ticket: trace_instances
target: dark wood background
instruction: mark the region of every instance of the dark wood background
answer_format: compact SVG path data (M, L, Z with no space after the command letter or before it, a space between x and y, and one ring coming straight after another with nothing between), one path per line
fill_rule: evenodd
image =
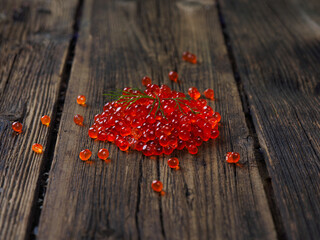
M230 239L320 239L320 1L316 0L140 0L50 0L0 0L0 239ZM141 77L149 75L156 84L167 84L174 89L186 92L190 86L196 86L202 91L208 88L214 88L216 99L209 104L222 115L219 138L201 145L198 155L191 155L184 151L172 153L181 160L181 171L170 170L166 162L168 157L146 158L139 152L121 152L114 145L93 141L87 135L88 126L92 124L94 115L101 112L105 101L102 94L108 91L129 86L141 87ZM240 152L242 167L226 164L224 159L226 152L231 150ZM153 192L150 186L153 179L162 180L167 195L161 197ZM92 164L81 162L77 156L83 148L90 148L94 154ZM181 61L182 52L188 50L199 57L199 64L194 65ZM101 146L110 150L110 163L98 160L95 154ZM177 70L182 81L178 84L170 82L166 74L171 70ZM23 134L12 134L11 124L15 120L24 124ZM30 151L33 142L44 144L44 154L38 155ZM78 94L87 95L88 107L78 106L75 101ZM85 127L79 127L72 122L75 114L84 115ZM39 120L45 113L53 118L49 128L42 126Z

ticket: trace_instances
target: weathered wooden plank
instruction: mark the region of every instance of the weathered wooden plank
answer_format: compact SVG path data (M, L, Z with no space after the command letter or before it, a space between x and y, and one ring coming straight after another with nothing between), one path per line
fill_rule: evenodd
M276 1L221 1L222 12L226 24L243 88L248 97L250 109L264 154L274 190L277 204L278 204L288 239L320 239L320 164L319 160L320 152L320 140L319 121L320 117L319 82L320 71L319 67L320 53L320 21L319 16L320 10L319 1L292 1L288 0Z
M73 32L72 28L73 18L77 4L76 0L64 5L53 3L48 7L51 13L44 19L34 14L44 1L28 1L28 8L31 16L16 21L12 17L14 6L20 6L20 1L1 1L0 18L0 121L0 207L0 239L25 239L29 237L34 217L34 207L39 186L39 179L44 163L50 160L47 143L52 129L41 125L40 117L46 114L54 118L54 109L57 101L61 80L60 76L65 61L70 39ZM31 151L31 145L36 142L41 143L45 148L45 153L40 156ZM23 125L23 133L18 135L14 134L11 128L12 121L20 121ZM51 20L53 24L57 24L54 28L48 27ZM60 17L61 11L65 13L65 17Z
M9 41L12 42L19 42L27 40L30 36L35 36L48 35L54 33L59 35L66 34L71 34L70 30L74 21L74 11L70 10L76 8L76 0L68 1L58 1L36 0L0 0L0 43Z
M229 62L215 6L213 1L112 1L93 0L85 2L83 18L73 67L61 124L39 228L39 239L80 239L84 238L163 239L219 239L232 238L247 239L251 238L274 239L276 235L272 219L254 156L252 139L246 126L240 99ZM141 86L140 78L145 75L150 75L154 82L168 84L178 90L186 91L188 87L195 85L203 90L208 87L214 87L218 100L210 104L223 115L220 140L203 144L197 156L191 156L185 152L175 153L181 160L181 171L173 171L168 168L165 157L156 160L144 157L138 152L120 152L112 145L90 140L86 134L95 114L101 112L104 101L102 94L109 90L129 86ZM224 163L225 153L230 150L240 151L242 157L243 169ZM191 65L180 61L181 54L185 50L195 51L202 62L198 65ZM158 178L163 181L167 196L161 197L152 192L150 185L152 181ZM79 152L86 147L92 150L94 162L90 164L82 162L78 157ZM110 149L111 163L107 164L96 157L97 152L102 146ZM172 69L177 69L180 75L181 84L171 84L167 77L167 72ZM75 100L79 93L87 96L88 104L86 108L76 105ZM83 114L86 127L75 126L72 119L75 114Z

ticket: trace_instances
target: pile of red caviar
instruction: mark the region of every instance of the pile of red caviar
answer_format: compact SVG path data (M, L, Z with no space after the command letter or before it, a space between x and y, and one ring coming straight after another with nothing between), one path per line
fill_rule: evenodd
M181 150L185 148L192 154L196 154L200 145L211 138L217 138L219 134L218 127L218 123L221 118L219 112L214 112L205 99L198 99L198 94L193 95L196 89L192 88L190 92L192 99L187 99L184 93L175 91L164 85L159 86L154 84L148 84L145 91L129 88L124 88L118 99L114 101L106 103L101 114L97 114L94 119L94 123L89 130L88 133L91 138L115 143L123 152L130 148L141 152L147 156L164 154L169 155L176 149Z

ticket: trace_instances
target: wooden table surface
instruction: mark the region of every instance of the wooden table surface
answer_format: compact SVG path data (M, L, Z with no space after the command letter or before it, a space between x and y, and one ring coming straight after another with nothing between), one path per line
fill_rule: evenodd
M320 239L320 0L130 0L0 0L0 240L39 239L280 239ZM189 155L187 151L173 152L181 160L181 170L173 171L167 165L167 155L151 159L135 151L121 152L114 145L91 140L87 135L88 128L93 122L94 115L102 111L105 100L102 93L128 86L141 87L141 77L149 75L155 83L168 85L176 90L186 92L189 87L196 86L202 91L208 88L214 88L216 99L208 104L222 115L219 138L202 144L197 155ZM225 163L225 155L229 150L241 153L241 167ZM150 186L153 179L162 180L167 195L161 197L153 192ZM82 162L77 156L83 148L90 148L94 154L93 164ZM198 56L199 64L194 65L181 61L182 52L188 50ZM107 163L97 159L95 154L101 146L109 149L111 162ZM23 134L15 135L10 127L13 121L23 122ZM181 80L179 84L170 82L167 75L170 70L177 70ZM31 152L31 145L36 142L43 144L46 151L41 155ZM85 127L79 127L72 122L75 114L84 115ZM80 94L87 96L87 108L77 105L75 99ZM40 124L40 117L46 114L53 118L49 128Z

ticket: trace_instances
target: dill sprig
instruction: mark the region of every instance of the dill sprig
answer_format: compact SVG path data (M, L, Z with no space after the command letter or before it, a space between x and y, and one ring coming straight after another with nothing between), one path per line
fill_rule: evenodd
M132 105L141 99L148 99L153 100L152 107L149 113L149 115L151 114L154 108L156 103L158 104L155 113L155 117L159 111L160 111L164 118L167 119L165 114L163 108L161 101L158 95L154 94L154 97L150 96L146 94L141 90L137 88L132 88L129 90L133 90L137 92L132 92L121 90L110 91L109 93L105 94L104 95L118 102L124 104L122 105L127 107L125 108L127 109ZM163 98L162 100L172 100L176 103L175 107L179 107L178 108L185 116L186 114L181 105L187 106L190 110L191 112L195 114L200 114L191 107L187 104L182 101L185 100L189 100L188 98L184 97L180 97L176 98Z

